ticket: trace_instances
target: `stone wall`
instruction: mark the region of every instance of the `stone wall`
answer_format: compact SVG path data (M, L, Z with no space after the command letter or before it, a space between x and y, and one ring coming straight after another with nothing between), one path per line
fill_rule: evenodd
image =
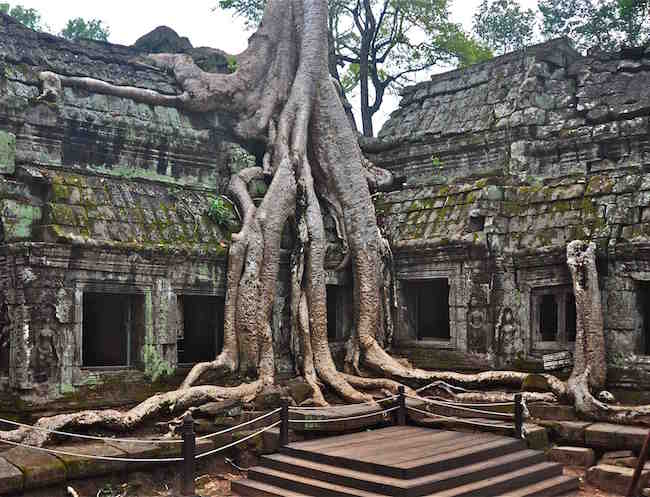
M489 366L540 370L542 354L572 348L570 343L543 343L536 334L536 303L544 293L561 291L571 283L564 255L568 241L585 238L597 243L612 386L649 385L650 357L644 345L647 333L643 289L647 279L650 207L650 49L631 49L616 54L598 53L582 58L561 39L498 58L470 68L436 76L405 91L400 107L384 126L378 139L364 141L365 152L375 163L407 178L403 188L377 197L376 206L381 225L394 246L398 278L405 283L412 277L446 277L462 298L454 303L461 316L457 342L443 346L422 342L397 344L397 349L421 365L433 368L456 363L467 369L482 369ZM402 293L401 308L409 307Z
M67 87L55 98L44 93L39 74L48 70L64 76L89 76L116 84L136 86L171 95L179 93L172 76L147 64L136 49L98 42L75 43L24 28L7 16L0 15L0 250L0 319L3 355L0 364L0 383L4 391L0 406L5 411L43 408L43 404L59 398L56 409L72 409L90 405L119 405L146 397L153 389L174 386L179 378L170 378L167 383L151 383L158 372L177 369L178 296L222 296L224 292L226 257L231 232L237 229L237 218L232 208L226 220L213 219L208 213L209 207L226 186L231 172L256 160L215 129L216 116L199 116L171 107L140 104L132 100ZM139 336L134 338L128 367L98 368L85 366L82 356L84 338L83 319L84 292L133 296ZM281 358L290 353L284 348Z

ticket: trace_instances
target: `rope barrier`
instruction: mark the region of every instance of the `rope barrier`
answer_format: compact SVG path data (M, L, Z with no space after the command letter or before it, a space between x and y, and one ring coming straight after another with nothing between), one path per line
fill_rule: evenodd
M450 404L457 406L468 407L511 407L514 405L514 401L510 402L505 402L483 403L468 403L456 402L440 397L433 396L426 398L432 399Z
M148 462L146 463L178 462L183 461L183 457L163 458L128 458L108 456L101 456L85 454L79 454L57 449L44 448L7 440L0 440L1 443L5 443L11 445L35 450L56 455L63 455L88 459L119 462Z
M372 405L377 403L381 403L397 399L400 395L393 395L381 399L359 403L353 404L347 404L327 406L310 406L304 407L296 406L292 406L288 409L295 411L310 410L315 410L334 409L353 406Z
M313 420L315 419L303 420L289 420L289 423L302 424L312 424L338 422L344 421L361 419L369 417L373 417L379 415L384 415L399 409L399 405L391 408L362 415L330 419L321 419Z
M265 432L281 424L281 421L278 421L262 429L235 442L226 445L219 448L208 451L197 455L194 459L200 459L209 456L227 449L237 445L244 442Z
M406 395L407 398L418 400L425 402L429 404L434 405L470 412L489 415L508 419L514 421L514 415L510 414L476 409L469 408L446 404L446 403L424 398L418 396L414 396Z
M425 415L429 417L435 417L447 420L469 424L473 425L493 428L495 427L499 427L498 425L483 423L467 420L463 418L460 418L445 416L418 409L413 407L407 406L408 410L420 413Z
M12 425L46 433L50 433L62 436L66 436L72 438L76 438L100 441L131 443L154 444L165 443L172 444L170 443L178 444L182 443L182 439L141 439L119 438L104 437L81 434L77 434L43 428L33 425L29 425L1 418L0 417L0 422L6 423Z
M246 422L240 424L217 432L197 437L197 441L209 439L221 435L234 431L242 427L247 426L254 423L278 413L283 409L279 408L275 409L275 410Z

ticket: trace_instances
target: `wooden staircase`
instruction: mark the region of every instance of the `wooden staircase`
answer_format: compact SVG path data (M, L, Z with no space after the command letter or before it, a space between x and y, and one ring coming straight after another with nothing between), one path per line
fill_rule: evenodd
M546 462L543 452L528 450L524 441L492 434L455 432L408 426L397 426L366 432L295 443L282 448L279 453L261 458L260 465L249 470L247 480L232 481L232 490L236 495L244 497L377 497L383 496L406 497L537 497L573 495L578 487L578 479L562 475L562 465Z

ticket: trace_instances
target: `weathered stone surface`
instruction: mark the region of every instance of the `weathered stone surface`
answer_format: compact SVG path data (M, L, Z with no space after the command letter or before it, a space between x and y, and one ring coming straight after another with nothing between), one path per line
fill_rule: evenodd
M622 467L600 464L587 469L586 478L589 483L602 490L609 492L625 495L628 489L634 473L634 469ZM648 485L650 477L650 471L643 471L640 480L640 487L643 488Z
M313 388L305 381L300 378L297 378L290 381L287 386L289 390L291 396L296 404L299 405L306 400L310 398L313 394Z
M634 452L630 450L624 450L620 451L613 451L605 452L599 462L601 464L614 465L618 466L631 467L635 467L638 459Z
M109 474L113 472L125 470L127 467L127 462L97 460L67 455L56 455L65 465L66 475L67 479L74 479L85 478ZM77 454L85 454L97 456L118 457L128 457L127 453L112 446L104 443L98 442L98 443L57 446L56 449L62 451Z
M615 425L607 423L595 423L586 428L585 433L585 443L589 446L603 448L610 450L627 449L640 449L647 435L647 429L639 427Z
M587 468L593 466L595 463L595 455L594 450L590 448L566 446L554 446L547 453L548 458L553 461L567 465L579 466Z
M536 450L546 450L549 446L549 439L547 430L541 426L529 423L526 423L524 431L526 440L529 448Z
M23 472L16 466L7 462L4 458L0 457L0 494L11 494L18 493L23 490L24 480Z
M14 134L0 130L0 174L13 174L15 171L15 145L16 139Z
M24 488L28 489L41 487L63 482L66 478L65 466L63 462L53 455L20 447L16 447L3 453L2 457L14 466L20 469L24 476Z
M534 403L529 403L528 408L530 413L533 418L545 420L566 421L577 421L577 415L573 406L538 402Z
M173 29L166 26L159 26L150 32L137 39L133 47L145 53L182 53L192 48L192 44L187 37L180 37Z
M538 423L549 430L553 438L565 443L585 445L585 431L592 423L576 421L548 421L538 421Z

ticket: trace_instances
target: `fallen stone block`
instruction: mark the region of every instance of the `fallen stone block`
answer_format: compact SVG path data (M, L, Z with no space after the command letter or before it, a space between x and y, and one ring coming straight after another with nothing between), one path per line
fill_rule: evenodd
M550 449L547 454L550 460L566 465L577 466L588 468L595 464L595 455L594 450L590 448L566 446L557 446Z
M602 448L610 450L631 449L640 449L647 435L648 430L645 428L630 426L625 426L607 423L594 423L586 428L585 433L585 444L589 446Z
M18 468L4 459L0 458L0 494L13 494L22 491L24 484L24 479L22 471Z
M586 478L588 482L603 491L625 495L635 472L632 468L600 464L587 469ZM650 479L650 471L645 471L641 472L640 485L641 488L646 487Z
M535 450L546 450L549 446L549 440L547 431L544 427L533 424L525 423L524 430L525 434L525 438L527 442L529 448Z
M538 421L538 424L550 430L552 437L566 443L583 445L585 442L585 431L593 423L574 421Z
M58 454L57 457L65 463L67 479L74 479L85 478L104 475L125 470L128 463L119 461L109 461L96 459L92 459L76 456ZM57 446L55 450L71 453L85 455L111 457L123 458L128 457L126 452L105 443L98 442L90 444L78 445Z
M603 456L599 462L599 464L606 464L618 466L629 467L635 467L638 459L634 453L630 450L623 450L621 451L614 451L606 452Z
M19 447L15 447L2 454L3 458L10 463L20 469L24 476L24 489L31 489L52 485L66 481L66 472L64 463L55 456L44 452Z

